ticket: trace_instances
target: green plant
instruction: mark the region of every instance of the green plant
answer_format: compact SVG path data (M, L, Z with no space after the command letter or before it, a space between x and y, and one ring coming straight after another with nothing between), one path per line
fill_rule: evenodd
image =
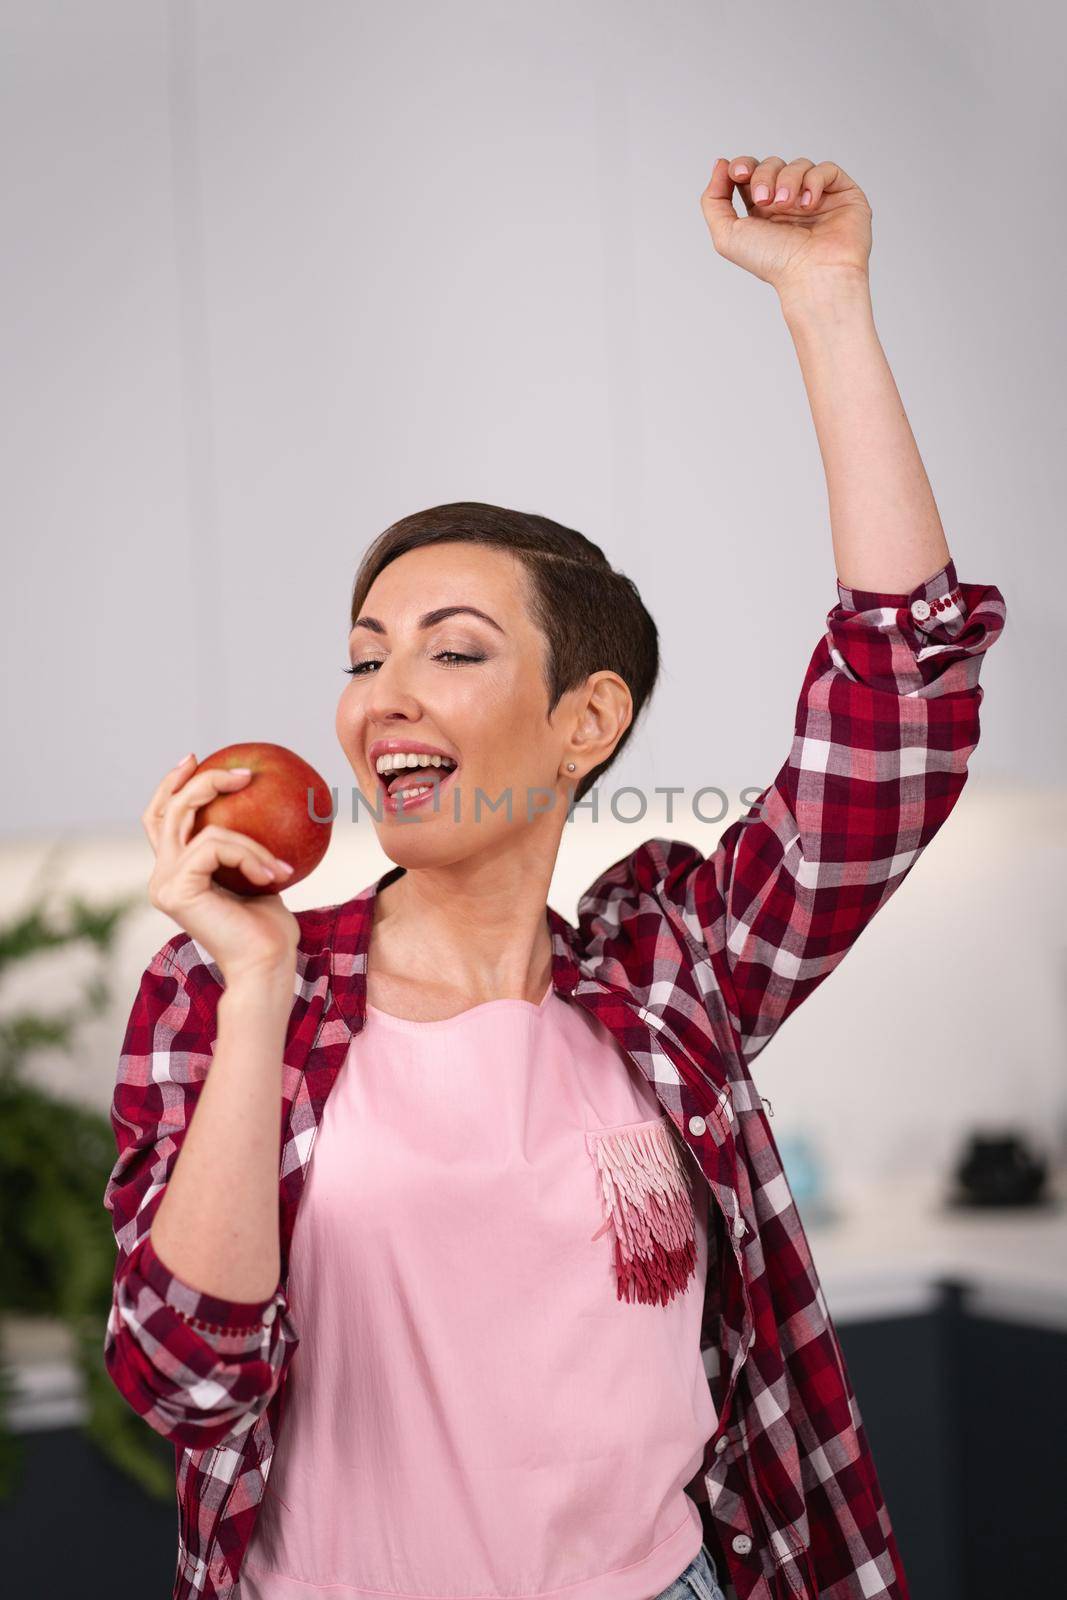
M94 907L77 895L68 895L60 906L51 903L47 885L25 909L0 926L0 989L14 967L63 947L89 950L91 969L74 1004L8 1010L0 1019L0 1263L0 1312L56 1317L68 1327L87 1399L85 1430L105 1456L153 1498L173 1498L173 1446L146 1426L113 1386L102 1361L115 1263L115 1242L103 1195L117 1154L109 1117L54 1095L27 1080L26 1069L34 1054L48 1047L74 1055L85 1019L103 1013L112 995L111 956L122 919L145 902L141 893ZM6 1413L14 1389L12 1369L0 1360L0 1497L10 1496L22 1463L22 1441L7 1426ZM46 874L55 866L55 852L45 863Z

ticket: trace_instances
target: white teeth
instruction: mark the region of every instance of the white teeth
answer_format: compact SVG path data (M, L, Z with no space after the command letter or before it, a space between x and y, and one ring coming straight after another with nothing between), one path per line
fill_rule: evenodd
M407 768L428 767L444 767L448 770L452 770L456 764L450 758L435 754L431 755L403 752L387 753L377 758L375 765L377 773L384 774Z

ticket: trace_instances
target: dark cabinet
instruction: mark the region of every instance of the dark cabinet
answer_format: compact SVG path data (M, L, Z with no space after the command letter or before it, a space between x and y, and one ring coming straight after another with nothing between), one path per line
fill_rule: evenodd
M963 1286L945 1282L936 1309L926 1314L837 1325L914 1600L1002 1600L1019 1595L1050 1596L1067 1592L1067 1536L1063 1502L1067 1479L1062 1464L1067 1412L1067 1325L1039 1327L967 1313Z

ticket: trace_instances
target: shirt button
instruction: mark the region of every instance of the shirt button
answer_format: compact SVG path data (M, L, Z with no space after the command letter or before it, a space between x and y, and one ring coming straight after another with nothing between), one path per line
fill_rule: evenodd
M752 1541L748 1535L742 1534L738 1534L732 1540L732 1548L735 1553L739 1555L746 1555L751 1551Z
M746 1230L746 1224L744 1218L739 1214L734 1223L733 1230L735 1238L741 1238L744 1234Z
M277 1311L277 1305L272 1303L264 1311L262 1315L262 1320L264 1324L269 1326L275 1319Z
M698 1114L689 1119L688 1125L690 1133L696 1136L703 1135L706 1131L706 1122L704 1118Z
M911 604L911 611L912 615L916 620L921 621L925 620L931 615L931 608L928 602L923 599L919 599Z
M715 1446L715 1454L722 1454L728 1446L729 1442L728 1436L724 1434L720 1437Z

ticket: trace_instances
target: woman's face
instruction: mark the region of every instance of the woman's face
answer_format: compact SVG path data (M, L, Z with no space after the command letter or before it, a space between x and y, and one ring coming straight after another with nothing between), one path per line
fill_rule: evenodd
M400 865L447 864L496 846L523 830L550 828L559 837L570 797L559 773L572 754L568 741L583 724L584 693L566 694L549 719L545 672L547 643L528 612L527 570L510 554L487 547L453 542L414 549L393 560L374 581L349 639L349 662L356 669L341 696L335 726L385 852ZM425 750L441 753L443 763L378 770L382 755ZM571 779L571 783L603 757L595 753ZM429 792L398 797L397 791L421 786Z

